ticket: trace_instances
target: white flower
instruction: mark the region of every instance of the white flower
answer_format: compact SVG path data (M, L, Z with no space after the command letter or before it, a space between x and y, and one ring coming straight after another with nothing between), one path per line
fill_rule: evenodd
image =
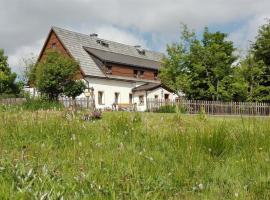
M76 140L76 138L75 134L72 134L72 136L71 140Z
M240 194L236 192L235 195L235 197L238 197L239 195Z
M198 186L200 190L203 190L204 188L203 184L201 182Z

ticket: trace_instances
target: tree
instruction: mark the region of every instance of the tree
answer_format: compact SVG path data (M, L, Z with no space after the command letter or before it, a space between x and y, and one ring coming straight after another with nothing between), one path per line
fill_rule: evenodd
M254 92L254 98L256 101L269 102L270 102L270 20L268 19L266 24L265 24L259 28L258 34L256 38L256 40L252 46L251 50L254 55L254 59L258 64L259 62L261 72L260 73L260 78L258 81L258 86Z
M236 73L237 80L235 81L242 85L244 91L245 90L246 90L245 95L246 96L245 100L248 101L259 101L259 98L258 93L262 88L260 85L262 74L263 76L264 70L264 66L263 62L259 61L259 62L254 59L254 54L251 52L249 52L245 59L242 60L239 64L235 71ZM244 96L243 93L242 96Z
M65 87L63 92L64 94L65 95L72 98L73 100L78 96L83 93L86 88L86 87L83 81L79 81L73 80L69 82Z
M34 86L36 78L36 64L37 56L31 55L31 57L25 58L24 57L23 62L25 67L23 73L23 80L25 84L32 86Z
M68 57L61 54L56 51L47 51L46 54L46 58L38 64L36 68L35 81L37 88L41 93L46 94L49 100L57 100L58 96L66 93L69 96L79 95L79 92L82 92L84 88L83 84L75 81L75 77L79 70L79 64L73 59Z
M227 34L219 32L214 33L210 33L206 27L205 29L202 40L197 40L194 32L188 30L186 26L184 26L180 41L178 44L168 45L167 51L168 55L163 62L163 67L160 73L160 78L163 83L175 91L180 91L184 92L187 98L201 100L219 100L228 101L233 99L233 88L231 84L233 80L233 70L232 65L236 58L233 54L234 50L235 50L232 42L227 40Z
M9 94L9 95L11 94L16 95L20 93L20 88L21 90L20 84L18 84L15 82L17 77L16 73L12 72L8 64L8 57L4 55L4 50L2 49L0 49L0 95Z

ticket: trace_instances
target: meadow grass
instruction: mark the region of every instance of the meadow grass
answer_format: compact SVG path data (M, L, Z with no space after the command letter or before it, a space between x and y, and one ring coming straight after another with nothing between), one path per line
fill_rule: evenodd
M20 110L12 111L4 110L0 114L0 199L270 199L270 156L269 152L270 140L270 118L212 117L193 116L176 114L105 112L101 120L83 122L79 117L71 121L67 121L61 111L31 111Z

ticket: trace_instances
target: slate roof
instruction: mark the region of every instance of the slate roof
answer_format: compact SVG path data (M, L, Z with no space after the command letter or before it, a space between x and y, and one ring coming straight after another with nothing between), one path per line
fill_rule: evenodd
M93 48L85 47L84 49L92 55L93 55L103 61L118 64L122 64L131 66L138 67L153 69L157 70L160 68L161 64L161 63L156 61L143 58L140 58L133 56L123 54L112 52L102 50Z
M133 92L140 91L150 91L155 89L159 87L162 87L161 83L148 83L144 84L140 86L136 87L132 89Z
M140 63L146 67L152 67L151 62L156 64L161 61L164 55L161 53L145 50L145 55L139 54L137 50L134 46L128 45L123 44L98 38L92 37L89 35L78 33L57 27L52 27L52 29L56 34L65 47L74 58L75 60L79 61L82 70L87 76L104 77L108 77L108 75L104 74L102 70L84 48L88 47L89 48L96 49L96 54L105 51L107 52L106 55L110 55L118 61L121 54L121 58L129 58L127 62L133 62L130 64ZM104 41L109 47L103 46L96 41L99 40ZM161 64L157 65L157 69ZM134 60L139 59L136 61Z

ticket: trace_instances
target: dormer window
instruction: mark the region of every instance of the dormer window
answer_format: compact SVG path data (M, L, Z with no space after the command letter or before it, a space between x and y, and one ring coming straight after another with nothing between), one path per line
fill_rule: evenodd
M95 41L102 46L107 47L109 47L109 44L104 41L100 40Z
M144 71L140 70L134 70L134 77L137 78L143 78L144 76Z
M145 55L145 50L139 45L135 45L137 46L134 46L139 54L141 55Z
M154 72L154 80L157 80L158 78L158 72Z
M134 77L137 78L138 78L138 70L134 70Z
M106 71L107 69L106 73L108 74L112 74L112 66L108 65L107 67L106 65Z
M144 74L144 71L140 71L139 73L139 77L142 78L143 78Z

